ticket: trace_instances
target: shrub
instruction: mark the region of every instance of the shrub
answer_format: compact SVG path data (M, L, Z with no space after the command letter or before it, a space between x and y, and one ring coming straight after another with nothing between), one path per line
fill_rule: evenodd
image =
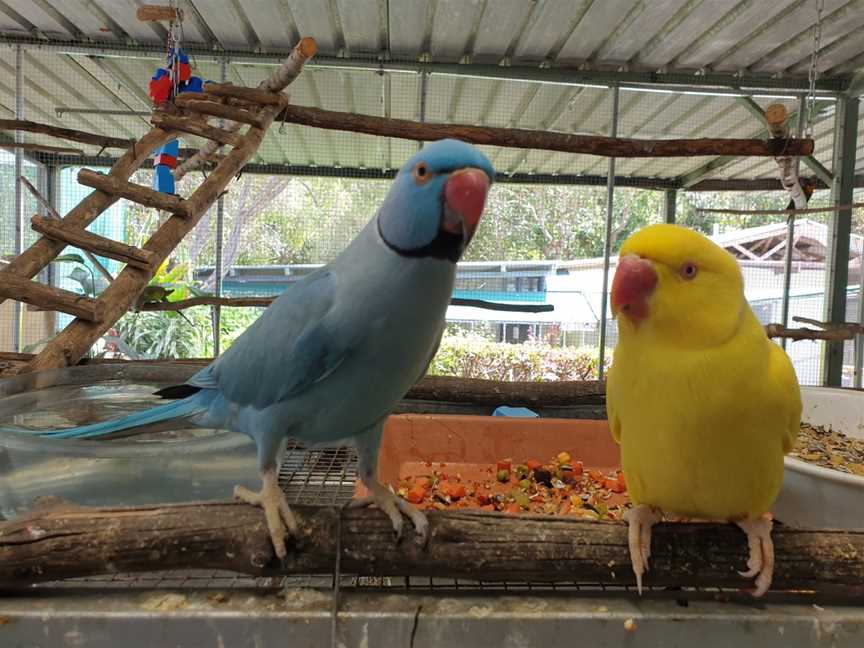
M568 347L554 347L545 343L533 341L522 344L499 343L472 333L459 333L443 337L439 351L429 367L429 374L505 381L588 380L597 378L597 353L595 349Z

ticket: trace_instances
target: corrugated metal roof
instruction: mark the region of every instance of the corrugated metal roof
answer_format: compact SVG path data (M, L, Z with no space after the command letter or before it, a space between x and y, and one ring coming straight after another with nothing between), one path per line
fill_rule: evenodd
M611 93L607 88L567 84L568 71L625 71L630 79L639 71L686 75L692 84L722 75L773 75L776 86L806 78L812 49L815 0L463 0L186 0L179 3L185 10L184 43L197 52L196 74L217 80L218 68L209 52L232 51L227 80L253 87L268 75L275 58L267 59L267 52L285 53L300 36L314 36L324 65L310 65L290 90L294 103L359 113L434 121L598 134L609 133ZM26 118L121 137L140 137L148 127L146 117L89 113L80 111L149 111L146 87L164 45L165 27L136 21L137 0L63 0L62 10L46 0L5 0L0 3L0 42L19 43L25 38L44 47L24 51ZM625 87L621 91L618 136L645 138L758 136L764 127L734 96L661 92ZM289 126L271 129L255 163L347 168L393 168L417 148L414 142ZM864 65L864 0L825 0L818 68L826 79L850 74ZM604 175L607 161L595 157L512 149L488 150L502 173ZM711 158L619 160L617 174L643 178L677 178L702 167ZM743 159L717 167L704 178L771 178L777 174L771 159ZM6 119L14 114L15 58L12 48L0 48L0 113ZM493 65L537 70L558 69L557 83L487 77ZM830 170L833 120L830 106L815 125L816 158ZM418 72L389 64L398 61L440 64L461 63L457 68L429 68L424 108ZM798 101L788 93L782 101L794 112ZM365 68L347 67L357 60L370 63ZM386 63L386 71L375 70L378 59ZM49 141L27 134L26 142ZM775 99L759 97L762 108ZM92 156L95 148L75 146ZM858 169L864 169L864 156L859 156Z

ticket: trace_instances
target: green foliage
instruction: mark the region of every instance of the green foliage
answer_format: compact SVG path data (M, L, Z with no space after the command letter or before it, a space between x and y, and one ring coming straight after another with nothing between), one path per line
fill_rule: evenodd
M214 352L212 336L212 322L209 307L195 307L183 311L187 321L177 312L164 311L129 313L120 320L116 326L118 333L141 357L150 359L163 358L179 358L212 357ZM259 316L263 309L255 308L222 308L220 322L222 350L227 349L246 328Z
M429 370L429 374L497 380L526 381L557 380L588 380L597 378L597 349L583 349L572 347L554 347L545 343L534 341L522 344L497 343L474 333L458 333L445 336Z

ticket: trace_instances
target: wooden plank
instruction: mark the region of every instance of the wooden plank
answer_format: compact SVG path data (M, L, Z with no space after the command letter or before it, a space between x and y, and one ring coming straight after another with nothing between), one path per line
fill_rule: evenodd
M152 275L153 270L145 271L127 266L100 296L106 305L105 319L98 323L76 320L72 322L62 331L24 368L24 372L67 366L76 363L99 338L109 328L132 307L138 295ZM262 141L267 128L272 122L280 107L264 107L260 113L264 123L262 128L250 128L245 135L243 144L230 152L183 205L188 217L173 217L168 219L153 235L143 248L155 253L154 266L158 266L175 249L177 245L195 226L201 217L215 201L232 179L256 152Z
M177 196L160 192L108 175L98 173L88 169L81 169L78 174L77 179L80 184L94 188L105 193L125 198L146 206L170 212L179 216L188 216L190 212L188 202Z
M47 310L64 312L86 320L92 322L100 321L104 314L104 305L94 299L69 291L64 290L12 275L0 281L0 296L6 299L12 299L32 305Z
M0 269L0 284L11 276L32 278L45 268L67 245L63 242L43 237L22 253ZM117 160L109 173L113 178L128 179L144 162L149 160L153 151L175 137L176 133L154 128ZM67 213L63 220L64 224L72 228L84 229L117 200L118 196L99 192L93 192ZM0 305L4 299L0 297Z
M279 117L282 121L320 128L415 140L432 141L447 138L457 138L472 144L555 151L611 157L636 158L715 156L756 156L765 157L809 155L813 152L814 143L812 139L722 139L718 138L645 140L568 134L557 132L450 124L425 123L406 120L332 111L302 106L288 105Z
M0 130L31 132L106 148L119 148L126 149L133 144L134 140L125 139L99 135L92 133L24 120L6 119L0 119Z
M178 97L177 105L187 110L203 114L230 120L236 122L248 124L260 128L262 124L262 120L258 114L249 110L205 100L194 98L180 102Z
M288 103L288 98L280 93L276 93L258 88L250 88L227 83L222 84L216 83L207 83L203 86L205 92L213 95L240 99L251 102L264 105L276 105Z
M224 145L235 147L242 143L242 136L235 132L231 132L221 128L211 126L200 120L189 117L183 117L162 112L155 112L151 119L151 123L155 126L162 128L174 130L206 138Z
M173 21L182 20L182 10L172 7L160 5L141 5L136 11L136 19L142 22L154 22L165 21L169 22Z
M34 215L31 220L31 227L39 233L54 239L82 249L144 269L149 269L155 256L152 252L138 248L94 234L85 230L72 230L60 220Z
M491 581L604 583L619 586L635 584L629 557L627 524L589 521L570 516L512 515L471 511L428 511L430 542L422 548L408 538L396 545L390 520L381 510L299 505L292 506L303 541L292 543L287 556L281 563L275 557L261 510L243 503L212 502L130 507L87 508L50 498L28 514L0 524L0 584L6 587L27 587L35 583L71 578L159 570L225 570L257 577L296 574L332 574L338 545L341 549L341 569L345 573L368 576L406 576L473 579ZM651 570L645 577L648 586L745 587L750 581L739 576L747 557L746 535L732 524L660 523L653 528ZM772 534L776 558L772 590L808 590L853 599L864 594L864 532L801 529L776 525ZM409 537L413 530L408 522L404 531Z

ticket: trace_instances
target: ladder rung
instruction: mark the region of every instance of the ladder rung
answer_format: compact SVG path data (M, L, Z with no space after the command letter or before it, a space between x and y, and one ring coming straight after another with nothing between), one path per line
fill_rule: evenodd
M264 126L264 122L259 115L251 111L210 101L192 98L188 100L181 100L185 95L181 95L175 101L177 105L187 110L225 119L241 123L249 124L259 129Z
M184 217L189 215L189 207L188 202L177 196L160 192L132 183L124 181L112 176L98 173L88 169L81 169L78 174L77 179L80 184L91 187L109 194L120 196L143 205L170 212Z
M194 93L183 93L174 98L174 105L179 108L185 108L189 103L194 102L206 101L222 105L226 105L245 109L253 112L261 108L261 104L235 97L222 96L202 91Z
M9 274L0 283L0 296L19 301L48 310L64 312L86 320L96 322L102 319L104 312L104 304L98 301L76 293L35 282L24 278Z
M34 215L31 220L32 229L48 237L89 251L104 257L114 259L145 270L149 269L155 257L153 252L138 248L91 233L85 230L76 230L64 225L62 221L38 215Z
M287 96L281 93L276 93L258 88L251 88L239 86L227 83L222 84L212 83L205 83L204 88L205 92L218 96L245 100L264 105L276 105L287 103Z
M209 139L224 145L235 147L242 143L242 137L237 133L228 131L224 129L210 126L202 121L188 117L181 117L160 112L155 112L150 120L153 125L167 130L175 130Z

